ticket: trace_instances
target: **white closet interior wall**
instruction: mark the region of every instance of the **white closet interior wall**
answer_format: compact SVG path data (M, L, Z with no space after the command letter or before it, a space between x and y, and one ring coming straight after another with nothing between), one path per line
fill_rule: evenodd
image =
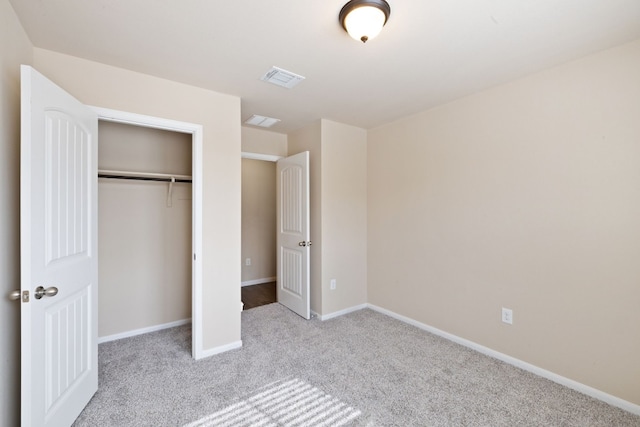
M188 183L173 183L171 207L167 204L168 183L147 181L100 178L98 182L99 212L99 336L104 337L191 319L192 185ZM99 142L98 169L191 175L192 153L192 135L102 121L99 125Z

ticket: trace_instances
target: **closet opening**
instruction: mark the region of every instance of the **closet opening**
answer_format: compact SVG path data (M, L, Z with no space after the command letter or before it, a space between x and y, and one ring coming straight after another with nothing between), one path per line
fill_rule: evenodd
M96 109L99 115L98 138L98 256L99 263L98 334L100 343L191 323L192 333L191 353L195 359L202 357L201 304L201 268L198 257L202 243L201 187L202 163L201 158L202 126L108 110Z

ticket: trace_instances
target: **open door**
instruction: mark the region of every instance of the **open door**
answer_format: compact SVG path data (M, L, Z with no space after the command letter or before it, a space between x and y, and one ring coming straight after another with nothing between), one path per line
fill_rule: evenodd
M277 301L306 319L310 319L310 264L309 195L309 152L303 152L277 161L277 240Z
M98 383L97 344L97 114L30 67L22 65L21 72L21 335L21 426L54 426L71 425L96 391Z

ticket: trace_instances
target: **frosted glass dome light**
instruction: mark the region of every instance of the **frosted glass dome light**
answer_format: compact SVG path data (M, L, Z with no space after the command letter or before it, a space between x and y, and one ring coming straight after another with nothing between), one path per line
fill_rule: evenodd
M353 39L365 42L374 38L379 34L389 17L390 13L390 5L384 0L350 0L342 9L339 15L339 19L343 27Z

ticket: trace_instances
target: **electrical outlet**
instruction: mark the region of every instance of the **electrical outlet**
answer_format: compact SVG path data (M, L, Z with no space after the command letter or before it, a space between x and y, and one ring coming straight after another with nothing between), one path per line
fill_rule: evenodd
M513 311L510 309L502 307L502 322L509 324L513 324Z
M336 279L331 279L330 284L330 288L331 290L335 290L336 288Z
M251 266L251 258L246 258L246 261L245 262L246 266Z

